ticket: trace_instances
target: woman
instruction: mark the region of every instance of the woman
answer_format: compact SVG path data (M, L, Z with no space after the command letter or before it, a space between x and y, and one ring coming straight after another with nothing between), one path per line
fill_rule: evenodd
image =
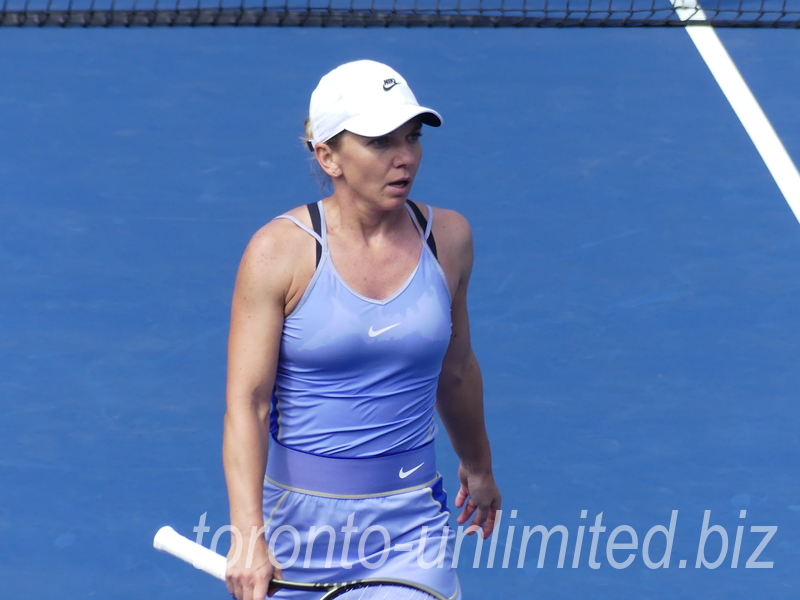
M408 196L421 161L421 126L442 124L437 112L419 106L403 77L385 65L367 60L344 64L324 77L311 97L308 142L322 171L331 179L334 194L317 203L295 209L264 226L248 244L237 276L232 308L223 455L234 531L227 575L228 590L239 600L263 600L271 577L308 581L336 581L383 576L417 580L454 599L461 594L449 563L447 510L433 451L434 403L461 462L456 506L463 509L457 520L490 535L500 503L483 418L481 374L470 344L466 297L473 259L470 227L459 213L410 202ZM304 596L281 590L278 597Z

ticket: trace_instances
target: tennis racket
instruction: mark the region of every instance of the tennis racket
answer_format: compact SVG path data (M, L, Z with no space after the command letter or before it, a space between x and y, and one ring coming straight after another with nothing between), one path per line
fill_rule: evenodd
M295 582L276 579L271 580L271 586L275 588L325 593L319 600L331 600L338 597L344 600L448 600L445 596L425 586L404 580L376 578L337 583L315 583ZM226 558L179 534L172 527L164 526L156 534L153 541L154 548L170 554L225 582L226 568Z

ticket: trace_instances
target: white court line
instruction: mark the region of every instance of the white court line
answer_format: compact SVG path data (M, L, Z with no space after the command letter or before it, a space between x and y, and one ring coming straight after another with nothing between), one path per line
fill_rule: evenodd
M795 216L800 222L800 174L772 126L711 25L687 25L686 30L758 151ZM684 21L706 21L706 15L695 0L671 0L680 19Z

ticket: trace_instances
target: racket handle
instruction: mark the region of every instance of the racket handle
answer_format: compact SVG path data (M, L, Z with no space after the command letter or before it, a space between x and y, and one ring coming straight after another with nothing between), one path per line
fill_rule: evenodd
M227 563L226 558L179 534L171 526L163 526L156 534L153 541L153 545L155 549L168 553L221 580L225 581Z

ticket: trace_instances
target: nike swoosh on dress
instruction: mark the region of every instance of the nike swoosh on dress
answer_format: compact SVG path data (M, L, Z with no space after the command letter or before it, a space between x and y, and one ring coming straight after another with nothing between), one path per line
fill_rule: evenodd
M373 330L373 328L371 325L368 334L370 338L375 337L401 324L399 322L392 325L383 328L378 330Z

